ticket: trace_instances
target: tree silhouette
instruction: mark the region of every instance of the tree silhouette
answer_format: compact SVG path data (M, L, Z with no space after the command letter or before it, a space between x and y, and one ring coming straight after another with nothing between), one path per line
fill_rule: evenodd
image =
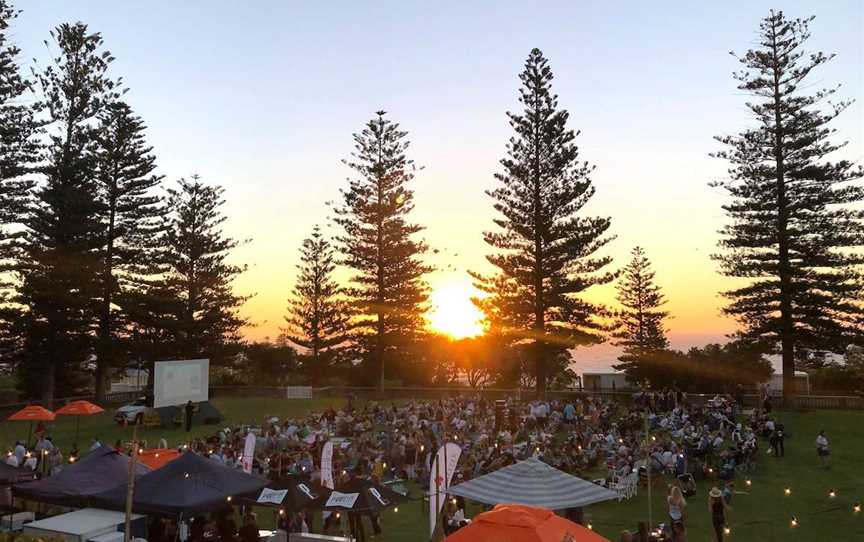
M732 199L723 207L731 221L722 229L721 254L716 256L724 275L747 280L747 284L723 293L731 301L724 310L739 320L741 338L779 347L783 365L784 399L792 396L796 355L812 348L841 352L860 330L862 292L856 268L864 263L860 249L864 244L864 211L854 206L864 200L864 187L853 182L862 178L862 170L846 160L828 161L829 155L845 145L828 141L835 131L829 124L849 106L849 101L829 102L837 87L807 93L813 71L834 56L807 52L803 48L810 36L809 25L813 18L789 20L782 12L771 12L760 24L757 47L738 58L744 69L734 75L739 88L753 97L746 105L757 124L735 135L716 138L728 148L714 155L730 162L729 179L717 183Z
M319 384L322 376L328 373L331 365L338 360L339 353L345 345L350 317L349 307L344 298L344 293L333 277L336 266L334 251L330 243L322 234L319 227L315 226L310 237L304 240L301 250L301 263L297 266L299 273L288 307L288 313L285 319L288 325L283 330L286 339L308 351L310 382L314 385Z
M408 186L414 176L414 163L405 156L409 143L399 125L385 119L385 112L379 111L360 133L354 135L355 149L351 159L345 162L356 174L342 194L342 205L336 209L335 221L344 231L336 238L342 257L341 262L352 270L351 285L346 292L357 315L352 325L352 340L368 367L370 376L379 388L383 387L385 366L392 366L394 375L406 370L410 352L424 331L429 288L423 276L432 269L420 259L427 249L426 244L416 238L422 227L407 220L414 207L413 192Z
M500 161L504 172L495 175L499 186L488 192L499 215L495 220L498 230L484 233L485 242L495 251L486 258L498 271L489 277L473 272L476 287L491 295L476 301L493 328L508 333L514 342L532 343L535 383L538 394L545 394L550 367L555 373L565 370L570 358L568 349L581 345L602 342L605 328L599 317L607 315L604 308L578 297L592 286L607 283L614 279L614 273L602 271L612 260L597 253L612 239L607 233L610 218L580 216L580 212L596 191L589 177L593 167L580 160L573 130L566 128L570 113L558 107L557 97L551 90L552 72L541 50L533 49L521 74L520 102L525 106L521 114L507 113L515 133L507 146L507 156Z

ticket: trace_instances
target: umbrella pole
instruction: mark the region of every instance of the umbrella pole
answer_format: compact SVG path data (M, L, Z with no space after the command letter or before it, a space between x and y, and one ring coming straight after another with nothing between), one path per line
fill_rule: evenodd
M130 542L132 538L131 535L131 519L134 493L135 473L135 466L138 455L137 428L137 423L133 425L132 448L131 457L129 463L129 473L127 485L128 489L127 493L125 511L125 523L124 542Z
M28 435L27 444L27 448L31 447L30 446L32 434L32 420L30 420L29 423Z
M76 415L76 430L74 442L74 448L77 449L77 442L79 437L80 421L80 415Z

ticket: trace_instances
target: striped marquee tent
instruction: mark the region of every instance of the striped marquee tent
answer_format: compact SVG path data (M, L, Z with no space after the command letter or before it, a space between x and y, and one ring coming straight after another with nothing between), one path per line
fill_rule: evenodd
M451 487L446 492L450 494L486 504L512 503L557 510L580 507L617 498L617 493L554 468L535 458L530 458L485 475Z

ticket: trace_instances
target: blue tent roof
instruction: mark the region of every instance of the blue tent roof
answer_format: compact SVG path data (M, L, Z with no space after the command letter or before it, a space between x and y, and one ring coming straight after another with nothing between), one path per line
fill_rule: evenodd
M186 516L214 511L225 505L229 497L259 490L266 486L268 481L225 466L191 452L187 452L159 469L137 479L134 488L133 512L177 516L182 515ZM102 507L116 509L124 509L127 493L127 485L125 483L94 497L94 502Z
M24 482L13 485L13 495L18 498L39 502L64 506L86 506L93 495L127 482L129 474L129 457L108 446L104 445L84 456L78 463L65 466L61 472L55 475L41 480ZM149 467L139 463L136 467L138 477L150 471Z

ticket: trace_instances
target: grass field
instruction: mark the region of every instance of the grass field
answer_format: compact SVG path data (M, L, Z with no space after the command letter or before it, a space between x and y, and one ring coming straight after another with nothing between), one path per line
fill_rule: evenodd
M785 459L777 459L764 453L767 443L759 443L763 450L749 489L740 480L737 489L750 494L735 496L729 517L730 541L753 542L777 542L864 541L864 512L853 514L853 503L864 499L864 416L860 411L779 412L778 417L785 425L788 434ZM266 415L290 416L341 404L336 399L297 401L251 398L215 400L216 405L231 422L249 422L262 419ZM615 542L624 528L634 529L638 521L647 519L648 503L646 487L640 487L638 496L628 501L598 504L585 509L585 520L593 525L594 529ZM391 542L415 542L427 540L427 513L420 501L400 506L398 513L390 511L383 516L384 535L380 540ZM689 542L713 541L706 496L712 482L698 482L698 494L688 499L686 514ZM79 445L83 451L94 435L107 443L131 439L131 428L120 427L113 423L111 411L81 420L81 435ZM818 469L813 443L819 429L825 429L833 445L830 470ZM74 440L75 420L61 418L49 426L50 433L65 452ZM171 446L185 440L185 432L180 428L144 430L141 435L152 447L161 438L166 438ZM8 447L17 439L27 438L27 423L3 421L0 425L0 445ZM654 485L653 514L655 522L665 517L665 481ZM200 436L213 434L214 426L193 427L193 435ZM790 522L793 516L798 518L798 526L792 529ZM827 496L830 489L836 490L836 498ZM790 496L783 495L786 487L793 489ZM266 511L258 516L265 521Z

